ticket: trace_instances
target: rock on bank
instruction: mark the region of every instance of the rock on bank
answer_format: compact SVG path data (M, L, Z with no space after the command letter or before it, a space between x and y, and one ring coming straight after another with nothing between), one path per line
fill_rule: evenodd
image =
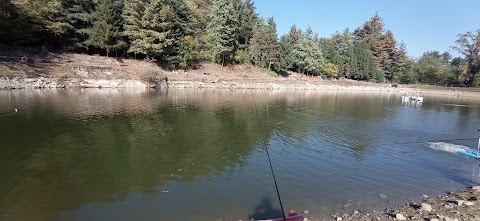
M7 78L0 78L0 89L20 89L43 88L136 88L159 87L166 86L166 83L149 82L137 80L117 79L110 80L102 79L89 79L67 78L46 78L42 77L36 78L11 78L5 77Z
M355 213L351 214L334 215L332 220L352 220L365 221L376 220L380 221L389 220L411 220L434 221L480 221L480 186L475 186L462 189L456 192L452 192L445 196L441 196L428 199L421 203L419 202L412 202L397 208L387 209L383 211L360 212L356 211Z

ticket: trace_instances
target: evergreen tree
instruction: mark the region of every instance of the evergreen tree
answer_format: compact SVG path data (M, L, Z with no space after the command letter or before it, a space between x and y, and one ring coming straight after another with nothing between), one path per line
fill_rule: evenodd
M384 76L388 81L392 81L396 78L393 74L397 67L396 60L398 51L397 47L397 43L392 32L388 30L385 32L383 20L378 14L375 14L369 21L365 22L363 26L355 30L353 34L357 41L363 41L367 44L368 48L373 56L375 60L376 65L381 68L385 76Z
M416 81L416 76L413 70L414 66L414 61L408 58L405 45L402 41L399 46L396 54L395 61L395 65L392 70L393 76L393 81L399 82L402 83L415 83Z
M188 8L191 13L191 19L196 33L198 33L202 32L207 29L207 24L209 20L211 10L212 0L186 0L186 4Z
M215 55L221 60L222 66L227 62L232 60L234 54L237 49L238 45L237 37L238 27L238 21L235 15L235 9L233 1L227 0L213 0L212 11L210 20L207 27L208 32L213 42Z
M238 41L240 49L244 49L248 46L250 38L253 36L253 31L254 29L260 21L259 17L255 10L256 10L254 3L250 0L236 0L239 1L237 5L238 27Z
M117 51L122 49L126 47L126 44L123 40L123 33L122 29L123 23L122 16L123 4L123 0L99 0L99 2L97 3L95 11L93 15L93 25L88 31L89 37L86 43L91 46L102 49L106 51L106 56L108 57L111 51Z
M253 35L249 42L249 55L254 65L257 66L265 67L264 63L265 59L265 53L266 41L265 34L267 28L262 18L262 22L257 25L256 26L253 31Z
M339 66L339 68L343 69L343 63L342 58L340 55L339 45L337 43L338 38L339 34L337 33L330 38L324 38L319 41L322 43L320 43L323 54L326 62L329 63Z
M313 74L317 75L320 74L324 64L324 59L320 47L319 40L316 34L314 34L312 29L309 27L302 35L296 44L294 44L292 51L292 57L293 55L295 65L300 73Z
M353 50L353 39L348 29L347 29L342 33L335 33L331 38L327 39L321 39L321 45L322 51L327 63L331 63L337 66L338 70L338 76L344 76L349 77L350 73L350 61L352 56Z
M268 69L271 70L272 68L272 64L276 66L279 58L280 48L279 50L277 30L275 22L273 18L274 17L270 17L267 22L267 24L265 32L266 44L265 51L268 64Z
M351 63L352 68L351 78L357 80L365 80L374 79L378 82L383 82L383 73L379 72L375 63L375 59L369 50L367 45L364 41L354 42L353 51Z
M276 26L274 19L272 17L268 19L267 24L263 23L258 25L254 30L254 34L250 40L249 54L251 57L254 64L261 67L268 68L270 70L277 69L279 57L280 50L277 33Z
M185 70L191 67L195 67L197 64L199 60L199 55L198 44L196 40L193 36L186 36L181 40L180 45L181 49L176 57L178 60L178 64L175 63L174 65L179 67L185 69Z
M280 67L279 68L283 70L293 70L295 69L294 64L294 58L292 52L294 46L298 41L300 38L302 34L300 29L297 29L295 25L292 25L288 34L282 36L279 43L280 51L279 63Z
M95 10L95 4L93 0L62 0L62 12L64 21L68 24L68 28L66 33L64 43L65 41L67 47L73 46L75 48L87 48L86 41L88 38L88 29L92 24L92 14Z
M283 71L289 70L291 67L293 63L293 59L291 57L291 48L292 48L289 42L288 41L288 36L286 35L282 35L279 41L279 48L280 52L279 59L279 69Z
M394 69L398 66L398 62L397 59L399 58L397 54L397 50L396 47L397 43L394 37L392 32L389 30L382 36L381 41L382 39L382 44L380 62L381 67L383 68L385 72L385 76L387 80L392 81L394 77L393 73Z
M383 19L376 13L369 21L365 22L361 28L356 29L353 33L354 36L357 41L363 41L367 44L368 48L375 59L375 62L380 65L381 63L381 59L383 51L382 52L383 46L382 48L383 43L382 40L384 32L384 26Z
M173 21L174 13L172 6L164 4L166 2L162 0L130 0L126 3L124 12L125 26L125 33L131 41L131 45L128 51L136 54L138 53L146 55L147 58L152 57L158 58L162 56L167 48L171 46L176 39L174 34L175 30L173 30L174 25Z

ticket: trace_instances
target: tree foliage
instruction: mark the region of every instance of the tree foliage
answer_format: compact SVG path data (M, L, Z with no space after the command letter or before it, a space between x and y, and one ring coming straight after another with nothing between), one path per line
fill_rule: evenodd
M388 81L393 82L398 78L394 74L404 75L405 73L398 72L403 69L398 67L404 62L403 57L400 53L397 42L393 34L390 30L386 30L384 26L383 20L377 13L368 21L364 23L362 27L356 29L353 33L357 41L362 41L366 43L370 52L373 56L376 64L384 74L384 78Z
M475 32L468 32L464 34L459 34L458 39L454 42L458 45L451 47L464 56L467 61L465 72L463 76L465 84L471 86L479 83L475 82L476 76L480 69L479 59L480 45L480 28Z
M89 36L85 44L105 50L107 57L111 51L116 51L124 49L126 47L126 43L123 40L123 22L122 18L123 2L122 0L99 0L96 5L95 11L92 17L93 25L89 28L87 32Z
M124 11L125 27L125 35L131 40L129 52L137 54L143 54L148 58L163 59L168 59L173 63L180 63L178 56L180 52L181 44L183 44L183 38L191 32L190 25L190 19L187 7L184 1L165 0L127 0Z
M95 8L95 4L93 0L62 0L62 9L63 19L67 24L67 29L65 35L64 40L66 47L70 46L74 49L86 49L88 46L86 42L89 36L89 29L92 25L93 18L92 14L94 14Z
M278 68L279 57L280 53L280 46L278 42L278 38L276 26L274 19L272 17L268 19L267 24L263 23L259 24L254 30L254 34L250 40L250 49L249 53L251 57L254 64L261 67L268 68L270 70Z
M213 51L215 56L221 61L222 65L233 60L233 56L238 48L238 18L235 16L231 16L236 14L235 9L234 2L230 0L213 0L211 16L210 20L207 27L208 33L212 40L214 47Z
M212 61L224 65L228 63L252 63L257 66L275 71L290 71L329 78L345 78L357 80L381 82L420 83L453 86L480 86L476 79L480 68L480 30L459 34L452 48L462 56L452 59L450 52L429 51L416 61L409 57L405 43L397 40L393 32L387 28L381 16L377 13L352 32L348 29L335 33L329 37L320 38L310 27L304 30L292 25L289 32L279 37L275 21L271 18L265 20L258 15L253 0L0 0L0 44L31 46L54 46L69 51L110 55L114 52L121 52L120 56L150 59L171 68L191 68L203 61Z
M38 26L32 24L32 18L23 12L20 7L9 0L0 0L0 42L8 44L25 44L35 42L36 44L35 36L40 30Z
M66 22L62 21L61 8L61 0L13 0L12 2L17 5L17 6L27 17L31 18L32 23L38 30L45 34L51 34L51 36L61 36L67 31L68 25Z

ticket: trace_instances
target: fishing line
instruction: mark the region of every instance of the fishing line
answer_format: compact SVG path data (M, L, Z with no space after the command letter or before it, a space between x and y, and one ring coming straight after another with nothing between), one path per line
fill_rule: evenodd
M266 151L268 159L271 172L274 182L276 190L282 213L283 220L286 221L286 219L282 202L279 190L274 172L272 165L271 159L269 153L268 146L266 142L264 134L262 125L260 119L258 111L254 97L252 90L251 93L258 122L260 127L262 138L262 142Z

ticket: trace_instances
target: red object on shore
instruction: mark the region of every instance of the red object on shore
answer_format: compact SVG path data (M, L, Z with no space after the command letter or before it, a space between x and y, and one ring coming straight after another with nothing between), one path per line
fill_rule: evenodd
M289 211L288 216L285 220L288 221L303 221L304 217L304 215L303 213L299 214L292 210L293 211ZM276 219L260 220L256 220L259 221L284 221L284 219L282 218L278 218Z

